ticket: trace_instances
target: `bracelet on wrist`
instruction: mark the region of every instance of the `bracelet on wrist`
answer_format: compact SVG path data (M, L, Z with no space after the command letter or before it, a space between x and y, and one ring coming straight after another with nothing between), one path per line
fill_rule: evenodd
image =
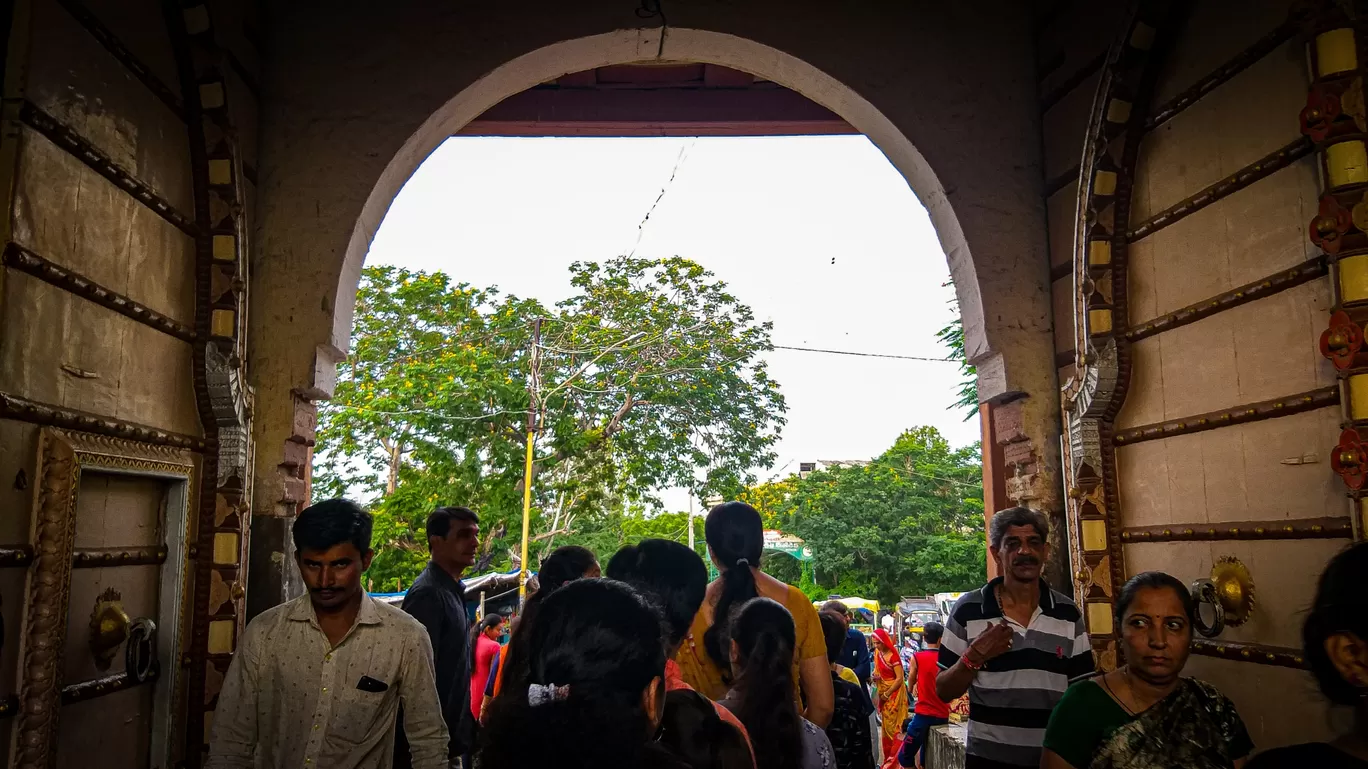
M967 653L963 658L963 661L966 667L973 671L978 671L982 669L984 664L983 662L976 663L971 659Z

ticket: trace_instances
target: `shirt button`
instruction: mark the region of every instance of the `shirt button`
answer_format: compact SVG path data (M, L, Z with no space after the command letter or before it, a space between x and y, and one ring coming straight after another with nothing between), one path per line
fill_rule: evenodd
M325 655L325 661L331 661L332 657L332 653L329 653Z
M317 731L320 727L320 725L316 723L316 724L313 725L313 729Z
M327 687L323 687L321 691L325 693L329 690L328 689Z

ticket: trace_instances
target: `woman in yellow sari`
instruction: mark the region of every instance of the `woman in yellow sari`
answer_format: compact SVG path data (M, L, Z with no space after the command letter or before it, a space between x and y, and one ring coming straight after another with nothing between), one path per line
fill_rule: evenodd
M895 769L899 766L897 757L904 738L903 726L908 714L908 698L901 659L895 643L889 634L884 629L876 629L873 634L875 649L872 681L875 687L875 704L881 718L882 756L882 769Z

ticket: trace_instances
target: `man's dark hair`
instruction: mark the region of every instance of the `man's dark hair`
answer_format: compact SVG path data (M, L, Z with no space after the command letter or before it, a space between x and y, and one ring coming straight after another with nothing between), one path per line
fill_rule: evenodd
M849 618L849 611L845 604L838 600L830 600L822 604L819 611L832 613L847 619Z
M847 635L846 627L842 617L825 609L818 613L825 643L828 663L835 663L839 657L844 645Z
M676 542L660 539L644 539L637 544L624 546L610 560L605 570L605 576L631 585L639 590L660 609L665 619L669 636L667 640L671 647L682 644L705 596L708 580L707 568L699 555L688 547Z
M467 521L478 524L479 520L478 515L468 508L455 506L437 508L429 516L426 523L426 536L430 538L434 536L445 537L449 534L452 521Z
M939 644L944 632L944 627L940 622L934 621L926 621L923 626L923 638L926 643L933 644Z
M307 550L324 551L342 543L351 542L362 556L370 550L373 524L372 516L356 503L345 499L338 498L321 501L306 508L297 517L292 527L292 535L297 553Z
M990 549L999 550L1008 529L1014 526L1033 526L1042 539L1048 541L1048 522L1043 513L1024 507L1013 507L996 512L991 519L989 526L989 537Z

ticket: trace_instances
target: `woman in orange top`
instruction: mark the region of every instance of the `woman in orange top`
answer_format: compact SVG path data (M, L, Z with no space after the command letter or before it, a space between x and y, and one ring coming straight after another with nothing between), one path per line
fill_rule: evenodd
M834 707L834 696L824 638L817 613L810 600L799 590L763 573L759 570L763 548L763 524L758 512L745 503L729 502L713 508L705 521L705 536L710 556L721 575L708 586L705 599L693 621L688 636L676 656L683 678L691 687L716 701L725 697L731 685L730 651L726 636L726 624L731 614L749 600L758 596L772 599L784 605L794 618L796 633L794 679L800 690L794 693L800 706L805 702L804 717L823 729L830 722Z

